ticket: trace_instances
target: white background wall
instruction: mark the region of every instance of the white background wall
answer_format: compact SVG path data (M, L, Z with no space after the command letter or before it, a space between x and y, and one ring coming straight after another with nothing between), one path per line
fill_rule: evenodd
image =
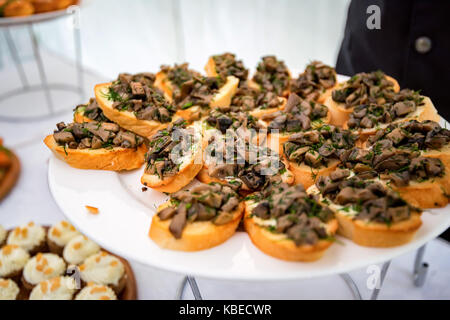
M81 15L81 21L84 63L89 68L109 78L115 77L118 72L156 71L161 64L188 61L195 69L202 69L208 57L212 54L228 51L237 53L244 61L248 67L254 68L259 58L267 54L275 54L286 61L289 67L294 70L301 70L311 59L319 59L334 66L344 28L348 0L226 0L85 0ZM40 38L45 46L56 52L71 56L73 47L69 21L61 20L37 26ZM30 55L24 31L15 30L16 39L21 44L21 54L25 59ZM3 64L9 58L2 45L1 56Z

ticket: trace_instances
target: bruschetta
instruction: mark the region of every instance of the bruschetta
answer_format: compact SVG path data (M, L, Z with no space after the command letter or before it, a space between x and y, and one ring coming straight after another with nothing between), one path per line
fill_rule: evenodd
M328 175L337 168L341 161L341 156L348 150L354 147L357 140L358 136L350 131L341 129L331 125L324 125L319 128L297 133L290 135L287 141L283 145L283 151L285 156L288 161L288 166L290 170L294 175L296 184L302 184L306 189L315 183L320 176Z
M362 173L366 175L370 172L372 172L391 188L399 192L402 197L409 202L414 205L421 208L429 208L442 207L447 205L449 199L450 189L450 177L442 161L438 158L424 157L420 155L420 151L389 146L388 142L381 142L368 149L355 148L342 155L341 159L345 167L353 169L356 173Z
M230 187L219 184L199 184L188 190L184 190L171 194L170 200L162 205L157 209L157 213L153 216L149 233L150 238L161 248L182 251L196 251L208 249L219 245L227 240L233 235L241 220L244 209L244 204L239 202L239 198L235 191Z
M239 79L233 76L228 76L224 79L217 77L205 77L187 68L187 63L180 66L176 65L174 68L164 67L157 75L155 83L156 86L163 89L167 97L169 97L177 107L177 115L189 121L197 120L207 114L209 109L225 107L230 105L232 96L234 95L239 84Z
M444 163L446 170L450 170L450 130L442 127L436 122L428 120L424 121L413 120L396 124L392 124L383 129L378 129L375 134L369 137L364 146L367 148L378 145L380 146L374 148L391 147L420 151L420 155L427 157L438 158Z
M204 134L204 139L208 141L213 135L222 135L226 134L228 130L237 131L240 136L245 138L253 144L262 145L266 145L268 136L266 128L267 127L265 122L254 117L251 114L243 112L221 112L218 110L212 110L209 114L207 118L204 119L204 126L203 130Z
M273 145L278 146L278 151L281 155L283 151L282 146L288 139L291 134L298 132L317 128L329 123L330 119L330 114L326 106L313 101L300 98L297 94L291 93L283 110L262 116L262 118L266 123L267 129L269 133L269 139L274 140Z
M245 204L244 227L254 245L270 256L283 260L308 262L320 259L333 242L333 238L338 228L338 223L332 211L318 201L312 196L307 194L301 185L291 186L283 184L271 184L260 192L252 194L246 197Z
M392 247L402 245L410 242L421 225L421 211L412 206L393 191L377 180L365 180L356 176L352 176L350 171L345 169L338 169L329 175L320 177L316 183L307 190L308 194L319 196L319 201L333 210L339 223L338 234L350 239L357 244L369 247Z
M242 61L243 60L237 60L235 55L231 53L223 53L225 54L211 56L208 61L204 68L207 76L210 77L219 77L225 79L229 76L233 76L239 79L239 84L240 86L246 83L248 76L248 69L246 69Z
M257 66L256 72L248 83L248 86L255 89L259 91L266 91L275 93L278 96L282 96L287 97L289 93L289 83L291 79L291 75L290 72L283 61L279 60L274 56L264 56Z
M337 85L337 78L335 69L319 61L314 61L307 65L304 72L300 74L297 78L291 80L289 90L290 93L294 93L304 99L320 103L324 103L325 99L330 96L332 91Z
M339 83L330 96L327 97L324 103L329 109L331 113L331 124L338 126L343 126L349 119L350 115L353 111L354 107L371 103L376 104L384 104L386 101L386 95L400 91L400 88L396 80L386 75L381 71L376 71L369 73L358 73L343 83Z
M176 110L164 97L163 93L152 85L150 80L143 78L148 81L134 81L133 76L121 74L116 81L109 83L99 84L95 86L95 97L98 104L107 118L118 124L122 127L146 138L150 137L157 131L166 127L172 121ZM137 80L143 77L139 77Z
M354 107L353 111L350 115L349 120L343 125L344 129L350 129L359 131L361 141L365 141L369 136L374 134L379 129L385 128L389 125L414 120L420 121L429 120L439 122L440 117L429 97L422 96L418 93L408 89L403 89L400 92L388 95L388 102L382 105L374 104L362 105Z
M78 123L65 124L62 122L57 124L57 129L52 135L48 135L44 140L44 142L50 150L54 153L56 157L64 161L73 167L81 169L109 170L113 171L132 170L141 167L144 162L144 156L147 149L144 138L133 133L120 128L117 124L96 122Z
M239 87L232 99L230 106L222 107L219 110L226 112L232 111L237 112L241 111L246 112L255 117L260 119L264 116L284 109L286 102L286 98L277 96L274 92L258 90L245 85Z
M108 119L107 119L103 112L100 108L95 98L91 98L87 104L82 104L77 106L74 110L74 122L79 123L96 121L97 122L112 122Z
M204 136L207 141L204 158L205 159L203 167L196 178L205 183L216 182L233 185L240 191L246 193L260 190L272 179L279 179L288 184L293 184L294 178L284 158L275 151L265 145L260 145L256 144L251 141L251 135L247 135L243 132L239 130L228 130L225 135L221 134L219 130L215 130L216 134L206 132Z
M172 67L167 65L162 65L159 72L156 75L155 81L154 85L158 88L164 92L166 99L176 104L181 101L186 94L186 90L190 87L192 82L194 78L201 78L202 76L199 72L189 69L188 63L179 64L181 65L176 64ZM183 84L188 83L185 85Z
M166 129L158 131L149 141L149 150L145 156L146 166L144 173L141 179L142 184L158 191L170 193L176 192L191 182L202 168L203 164L203 142L201 128L201 124L197 123L188 127L184 119L179 119L173 123L169 125Z

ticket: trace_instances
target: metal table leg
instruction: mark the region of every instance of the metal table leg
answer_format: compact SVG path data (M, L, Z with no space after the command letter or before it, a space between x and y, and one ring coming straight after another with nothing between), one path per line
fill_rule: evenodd
M426 246L426 244L425 244L417 250L414 266L414 285L417 287L421 287L424 285L429 265L425 262L423 262L423 258Z
M355 300L362 300L362 297L360 292L356 284L349 274L347 273L343 273L345 274L340 274L340 277L344 280L351 291Z
M33 26L29 24L28 27L29 34L31 38L32 42L33 51L34 57L36 61L39 73L40 78L42 85L46 98L49 108L50 114L53 114L54 111L52 97L51 99L50 89L48 85L47 79L42 60L39 49L39 44L37 40L36 35L34 31Z
M176 299L178 300L182 300L187 283L190 286L195 299L196 300L203 300L200 291L196 282L195 278L191 276L185 276L183 279L181 284L177 291L176 295Z
M73 33L75 53L75 61L77 73L77 79L79 91L82 100L85 99L84 88L83 68L82 63L82 54L81 37L79 21L79 10L80 10L78 6L74 6L71 10L73 10L72 16L73 20Z
M5 28L5 32L4 32L7 44L11 55L20 78L22 85L25 89L29 87L29 84L24 70L21 61L16 47L11 35L10 29L9 28Z
M382 286L384 282L385 277L389 268L391 261L388 261L383 264L380 276L379 286L378 286L374 289L372 293L371 300L375 300L377 299Z

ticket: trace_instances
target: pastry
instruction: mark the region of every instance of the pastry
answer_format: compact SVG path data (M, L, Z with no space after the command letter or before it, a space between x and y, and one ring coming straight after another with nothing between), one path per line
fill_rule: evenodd
M31 290L34 286L38 284L42 281L49 280L58 276L63 275L66 269L66 264L62 258L55 254L51 253L39 253L30 259L25 266L23 270L22 279L23 284L26 289Z
M82 263L86 258L100 251L100 247L94 242L86 237L82 235L78 235L73 238L68 242L64 248L63 252L63 256L64 260L68 263L77 265Z
M19 296L20 290L18 286L13 280L9 279L0 278L0 300L17 300Z
M43 227L38 225L33 222L29 222L29 223L18 227L11 231L8 236L7 240L7 244L11 244L20 246L32 255L36 253L41 251L45 251L46 247L46 232Z
M125 286L127 279L125 272L124 266L118 258L103 251L99 252L99 253L92 255L85 260L79 267L81 278L83 282L88 283L92 282L98 284L106 285L111 287L117 295L120 295Z
M63 276L59 276L51 279L42 281L32 289L31 294L30 292L29 300L72 300L75 292L76 292L76 285L74 279L70 277Z
M17 245L4 245L0 250L0 278L11 278L15 280L20 280L22 273L23 269L29 260L30 256L25 250Z
M98 284L90 283L85 287L76 295L75 300L117 300L117 297L113 290L107 286Z
M47 240L48 246L51 252L56 254L61 255L66 244L72 239L80 234L69 222L65 221L61 221L52 226L48 231L47 236Z

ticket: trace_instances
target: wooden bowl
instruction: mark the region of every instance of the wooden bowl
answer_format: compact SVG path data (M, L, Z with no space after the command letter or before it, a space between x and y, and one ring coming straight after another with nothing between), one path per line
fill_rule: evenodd
M123 290L119 296L118 295L118 300L137 300L137 287L135 278L134 273L128 261L121 257L101 248L101 250L106 252L118 258L124 265L125 273L127 276L127 281ZM30 292L26 290L20 282L16 284L20 287L19 300L28 300L28 296ZM49 226L43 226L46 232L46 238L48 232ZM43 251L43 253L50 252L48 248ZM9 229L8 233L13 231L15 229Z
M19 177L21 168L19 159L18 158L12 151L10 151L11 155L11 161L12 161L11 165L5 175L3 179L0 183L0 201L10 192L15 185Z

